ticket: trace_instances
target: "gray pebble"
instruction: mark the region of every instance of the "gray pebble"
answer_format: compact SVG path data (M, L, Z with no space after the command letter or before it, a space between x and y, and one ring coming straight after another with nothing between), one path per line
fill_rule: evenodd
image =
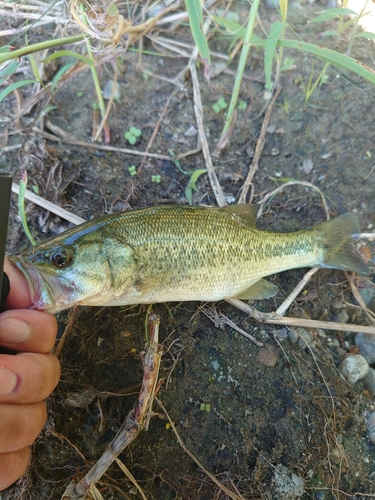
M349 316L346 310L347 309L342 309L336 316L334 319L335 322L342 323L347 323L349 319Z
M304 493L304 483L303 479L298 476L289 469L281 464L277 464L279 465L273 467L273 473L272 484L274 492L273 498L279 500L294 500L300 498Z
M359 355L350 355L342 361L338 368L341 373L349 384L354 384L366 376L369 370L369 366L367 362L363 356Z
M364 381L371 396L374 397L375 395L375 371L374 369L370 367L368 373L365 378Z
M375 335L363 333L361 332L356 335L355 339L355 343L358 348L360 353L366 360L370 364L375 363Z
M374 296L375 290L375 288L373 287L368 286L368 287L359 288L358 291L365 305L369 305L371 302Z
M374 444L375 444L375 411L373 411L366 414L366 421L367 435L369 440Z
M114 99L119 100L121 96L121 89L119 83L116 82L116 83L112 80L108 80L105 84L103 90L103 98L107 100L111 98L113 92L113 97Z
M305 348L311 345L313 341L313 337L311 333L307 330L305 328L299 327L295 329L298 335L299 335L298 346L302 348Z

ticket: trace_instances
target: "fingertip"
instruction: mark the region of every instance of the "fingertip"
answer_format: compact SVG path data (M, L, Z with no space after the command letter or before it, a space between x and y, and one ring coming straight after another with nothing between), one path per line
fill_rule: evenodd
M4 265L4 270L7 274L10 282L10 292L5 304L7 309L24 308L28 308L32 306L29 287L26 279L22 272L7 258L5 258Z
M40 311L28 309L16 309L6 311L0 314L0 344L5 347L13 350L44 353L48 352L53 349L56 338L57 330L57 320L52 314Z
M22 476L26 472L30 459L31 452L29 447L28 447L18 451L0 454L0 492L4 490L10 486Z

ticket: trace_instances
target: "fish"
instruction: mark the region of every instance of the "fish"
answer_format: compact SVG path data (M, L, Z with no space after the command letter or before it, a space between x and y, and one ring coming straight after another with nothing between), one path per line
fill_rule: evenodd
M268 298L277 294L278 286L262 278L288 269L310 267L333 268L365 274L370 270L357 252L351 238L360 233L358 220L355 214L349 212L333 219L296 232L273 232L256 227L256 205L245 204L218 208L196 206L166 205L106 215L84 223L36 245L22 255L9 258L19 268L27 279L34 308L56 313L74 305L99 306L117 306L187 301L216 301L228 298L251 300Z

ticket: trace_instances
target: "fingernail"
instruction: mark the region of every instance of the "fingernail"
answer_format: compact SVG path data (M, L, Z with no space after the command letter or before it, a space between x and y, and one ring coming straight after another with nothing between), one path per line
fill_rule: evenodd
M8 318L0 321L0 341L7 343L13 343L17 344L25 341L29 335L30 331L30 325L27 323L21 320L13 318Z
M2 366L0 366L0 396L3 396L8 395L13 392L17 385L17 377L13 372L6 368Z

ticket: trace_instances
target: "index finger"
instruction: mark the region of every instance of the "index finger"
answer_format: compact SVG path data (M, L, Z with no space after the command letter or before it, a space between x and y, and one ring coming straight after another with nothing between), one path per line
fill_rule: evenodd
M7 274L10 282L10 292L5 304L6 309L25 309L29 308L33 305L30 297L30 293L28 284L26 279L21 271L10 262L8 258L5 258L4 266L4 270Z

